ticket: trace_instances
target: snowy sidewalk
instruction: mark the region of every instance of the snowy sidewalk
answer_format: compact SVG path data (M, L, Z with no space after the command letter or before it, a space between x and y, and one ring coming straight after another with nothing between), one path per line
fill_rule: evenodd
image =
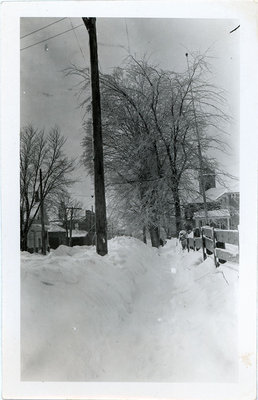
M148 247L136 239L121 237L109 241L109 255L102 257L96 255L94 248L80 247L69 248L62 246L46 257L22 253L21 296L21 313L22 379L44 381L163 381L174 382L195 381L228 382L237 378L237 318L236 313L238 276L237 265L226 264L215 270L212 258L202 262L202 252L182 252L174 240L169 241L165 247L159 250Z

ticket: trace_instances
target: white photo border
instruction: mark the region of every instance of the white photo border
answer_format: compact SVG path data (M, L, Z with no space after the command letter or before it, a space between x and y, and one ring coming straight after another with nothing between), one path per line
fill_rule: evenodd
M195 1L104 1L8 2L2 3L1 28L1 169L2 241L2 340L3 344L2 359L3 368L2 381L2 394L4 399L83 399L138 399L142 398L155 399L198 399L211 400L220 399L231 400L256 398L256 279L257 257L257 120L257 59L256 54L257 44L256 21L257 4L253 2ZM19 239L19 178L20 80L20 17L80 17L84 15L103 17L196 18L223 18L238 19L241 25L240 74L240 225L240 282L239 315L239 384L187 383L171 383L75 382L26 382L20 380L20 262ZM251 364L244 362L246 355Z

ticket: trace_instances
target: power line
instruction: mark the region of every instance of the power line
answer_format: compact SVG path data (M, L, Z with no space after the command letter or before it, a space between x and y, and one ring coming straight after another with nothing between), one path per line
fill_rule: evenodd
M86 62L87 64L86 59L84 55L83 51L80 45L79 40L75 31L74 29L73 32L74 34L78 45L83 58L85 62L85 64ZM72 23L71 18L69 18L71 26L72 26L73 29L74 27Z
M56 21L42 27L27 34L19 38L22 39L33 34L42 30L46 28L62 21L67 18L66 17L62 18Z
M29 48L39 44L42 43L43 43L57 37L62 35L68 32L78 28L82 26L83 26L83 24L79 24L81 25L78 25L74 27L60 33L53 36L49 37L45 39L30 45L23 48L20 50L22 51Z
M72 192L69 192L69 194L81 197L89 198L93 198L95 196L91 195L85 195Z
M128 45L128 49L129 55L131 53L130 48L129 37L127 24L126 19L124 19L126 28L126 32Z

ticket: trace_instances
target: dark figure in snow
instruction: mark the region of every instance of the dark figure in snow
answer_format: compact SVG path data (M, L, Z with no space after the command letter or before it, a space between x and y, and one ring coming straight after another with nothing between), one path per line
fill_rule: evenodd
M181 243L182 248L184 251L187 247L187 238L188 236L186 231L185 230L181 230L179 233L179 240Z
M200 237L201 235L200 230L198 227L193 230L194 236L195 237Z
M160 230L160 246L161 246L163 247L166 243L167 242L166 239L166 233L164 229L164 228L161 227Z

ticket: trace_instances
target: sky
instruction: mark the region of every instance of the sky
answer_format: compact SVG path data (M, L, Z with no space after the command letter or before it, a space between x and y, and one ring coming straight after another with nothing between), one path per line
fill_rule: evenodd
M185 53L207 52L212 73L210 79L213 84L225 90L227 105L225 110L231 119L227 129L229 134L225 139L231 148L231 155L218 155L223 169L238 177L239 159L239 29L231 33L229 32L238 26L238 21L230 19L196 19L98 18L97 23L99 66L101 72L111 73L114 67L121 66L128 54L141 58L146 55L152 63L169 70L180 72L186 70L186 60ZM82 202L83 207L90 208L94 205L92 181L83 167L79 165L82 152L81 143L84 135L82 127L84 112L79 108L76 94L78 90L78 79L65 76L64 70L72 65L83 67L90 66L88 38L88 33L80 18L70 18L21 18L21 48L20 57L21 85L20 89L21 101L21 113L20 117L21 127L31 123L36 128L48 130L55 125L59 126L61 132L67 139L65 150L67 155L77 160L78 164L75 176L80 181L70 189L72 196Z

